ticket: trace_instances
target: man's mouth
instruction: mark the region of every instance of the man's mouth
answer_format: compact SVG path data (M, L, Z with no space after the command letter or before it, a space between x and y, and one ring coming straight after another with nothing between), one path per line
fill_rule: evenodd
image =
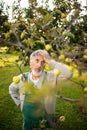
M36 68L35 71L37 72L39 72L43 69L41 68Z
M40 76L42 73L43 72L42 69L37 71L36 70L32 70L32 74L36 76Z

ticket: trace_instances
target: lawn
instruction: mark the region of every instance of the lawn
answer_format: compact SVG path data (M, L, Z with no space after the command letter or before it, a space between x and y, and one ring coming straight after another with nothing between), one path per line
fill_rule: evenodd
M15 61L18 60L19 56L16 54L13 55L13 54L0 53L0 67L13 66L15 66ZM16 63L20 64L22 62L20 61Z
M8 92L8 88L11 82L12 82L12 77L15 75L17 75L21 72L15 67L2 67L4 68L0 68L0 130L21 130L22 119L20 110L18 109L12 100ZM26 68L23 68L23 72L24 71L28 70L28 67L24 67Z
M64 117L65 115L65 120L64 122L60 122L56 125L58 125L58 130L86 130L87 128L87 113L85 113L84 109L87 103L87 101L86 99L86 103L84 103L83 98L84 93L83 92L81 86L78 85L70 81L68 81L65 83L66 82L59 84L58 89L58 95L61 95L68 98L81 99L81 102L77 103L72 103L68 101L60 100L62 99L57 99L56 115L59 117L63 115ZM15 66L5 66L0 68L0 130L21 130L22 128L22 117L21 112L16 106L10 96L8 92L8 88L11 82L12 82L12 78L14 75L18 75L20 73L19 69ZM22 71L24 72L29 70L29 68L27 65L26 67L22 67Z

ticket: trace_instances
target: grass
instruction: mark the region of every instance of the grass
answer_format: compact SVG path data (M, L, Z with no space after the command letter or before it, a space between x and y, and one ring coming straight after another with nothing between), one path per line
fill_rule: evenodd
M8 54L4 53L0 53L0 67L11 66L13 66L15 61L18 59L18 55L15 54L15 55Z
M84 100L83 96L84 94L82 89L81 86L78 85L72 82L68 81L65 83L61 83L61 86L60 84L58 94L68 98L79 99L80 99L80 101L76 103L73 102L73 103L66 101L58 99L60 100L57 100L57 108L56 108L58 115L60 115L61 117L61 115L65 116L66 119L65 122L61 122L58 126L59 130L86 130L87 128L87 122L86 124L87 117L87 113L85 114L81 113L85 110L80 109L81 107L87 111L87 98L85 103L84 104Z
M12 82L12 77L15 75L17 75L21 72L15 67L2 67L4 68L0 68L0 130L21 130L22 128L21 129L22 125L22 119L21 112L14 103L10 96L8 92L8 88L11 82ZM24 71L28 70L28 67L25 67L21 69Z
M60 122L56 125L58 125L58 130L86 130L87 128L87 113L85 114L83 114L85 106L86 106L87 102L87 99L85 104L84 102L83 99L83 97L84 94L82 88L78 85L70 81L69 81L62 83L58 85L58 95L61 95L68 98L77 98L81 99L81 102L77 103L70 103L70 102L59 99L57 99L56 112L56 113L58 116L58 117L62 115L65 116L65 120L64 122ZM12 78L15 74L16 75L20 74L20 71L14 66L11 67L7 66L9 67L4 67L0 68L0 130L21 130L22 128L22 117L21 112L17 107L11 98L8 92L8 88L11 82L12 82ZM30 69L27 67L22 67L23 72L27 71ZM83 109L79 108L81 107L80 105L82 104Z

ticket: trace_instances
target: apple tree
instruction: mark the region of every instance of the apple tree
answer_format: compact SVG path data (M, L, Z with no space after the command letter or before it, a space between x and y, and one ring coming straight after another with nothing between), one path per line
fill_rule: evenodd
M10 31L10 23L8 21L8 13L6 12L4 12L4 2L0 2L0 47L2 45L3 47L4 35L5 33ZM7 8L8 10L8 7Z
M87 78L86 80L87 74L87 24L87 15L82 13L83 7L82 9L81 4L76 0L63 0L65 1L59 0L54 0L53 4L55 8L51 9L50 8L47 0L44 7L43 2L42 0L42 6L39 6L37 1L35 0L29 0L29 4L28 8L21 8L19 0L18 2L13 4L13 18L14 22L12 22L10 27L8 31L4 34L4 39L8 44L10 46L14 46L19 50L21 55L20 55L19 59L23 60L22 64L27 64L29 55L35 50L40 49L46 49L49 53L51 57L57 61L63 62L65 64L69 65L69 69L73 74L71 81L76 83L77 84L81 85L81 86L85 93L87 93ZM65 100L74 101L79 101L77 100L73 100L59 96L57 96L57 98L61 98ZM56 77L57 76L61 73L57 70L55 70ZM84 7L85 11L87 7ZM49 70L49 66L45 66L48 68ZM84 95L87 97L87 94ZM21 70L20 66L19 69Z
M64 63L70 66L70 71L74 72L73 73L73 78L77 78L78 80L81 84L83 88L87 85L86 80L87 79L83 80L85 76L83 75L87 75L87 29L86 31L87 25L87 16L86 14L82 14L83 8L82 9L80 2L79 4L77 0L63 0L65 1L60 0L56 0L53 2L54 8L51 10L48 4L47 0L44 7L43 2L42 0L42 6L39 6L37 1L35 0L30 0L28 8L22 8L19 1L13 3L13 20L16 22L11 23L11 25L8 32L7 30L5 34L4 33L4 38L8 44L8 45L13 46L15 46L21 53L21 54L20 58L24 60L24 64L28 63L28 58L25 58L29 56L31 52L37 49L45 49L50 53L51 57ZM86 10L86 7L84 7L84 10ZM7 23L3 23L5 24L6 27Z

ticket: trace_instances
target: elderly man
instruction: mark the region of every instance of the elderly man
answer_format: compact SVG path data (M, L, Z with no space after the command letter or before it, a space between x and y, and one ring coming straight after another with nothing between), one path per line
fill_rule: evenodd
M38 128L36 129L39 130L40 127L42 127L42 129L50 128L52 127L49 120L47 115L53 115L55 112L55 107L56 101L55 97L56 89L49 89L52 88L55 86L57 86L57 83L63 80L66 80L71 77L72 74L68 71L68 66L67 66L63 64L50 59L50 57L47 51L43 50L35 50L30 56L30 63L31 71L24 73L25 80L29 83L31 84L27 86L31 88L31 92L30 93L25 91L23 92L20 91L20 90L23 86L25 81L23 80L23 76L22 74L18 76L20 78L20 82L18 83L12 83L9 88L9 92L12 98L16 104L16 105L21 107L21 109L23 116L23 130L33 130L34 128ZM49 64L51 66L52 70L47 72L44 70L45 66L45 63ZM55 75L53 70L56 68L60 71L60 75L58 76ZM36 95L35 94L39 95L40 93L40 96L36 96L39 98L37 102L37 100L32 100L31 96L32 97ZM43 121L43 120L44 118L46 122L45 123L45 127L44 125L40 126ZM43 86L43 89L41 89L45 92L41 93L39 91ZM48 87L49 88L45 90L46 87ZM26 85L24 86L26 87ZM24 89L26 90L26 88ZM34 90L35 88L35 92ZM48 94L47 92L48 90ZM27 90L28 92L28 89ZM42 94L42 97L41 95Z

